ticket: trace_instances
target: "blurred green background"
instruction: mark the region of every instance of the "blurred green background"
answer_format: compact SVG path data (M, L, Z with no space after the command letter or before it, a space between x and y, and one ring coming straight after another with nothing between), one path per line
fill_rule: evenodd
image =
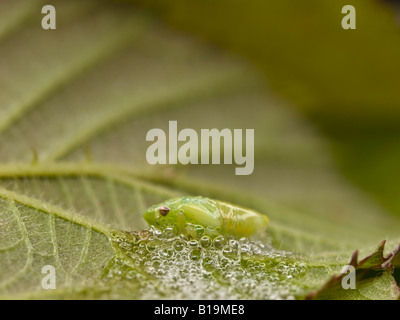
M399 7L395 1L363 0L344 1L340 0L278 0L254 0L250 1L232 0L205 0L145 1L135 0L135 2L156 11L158 15L176 28L186 30L250 61L263 72L270 87L282 97L286 98L308 118L329 140L338 164L347 177L376 199L387 209L400 216L400 174L398 168L400 161L400 30ZM357 30L345 30L341 28L342 6L350 4L356 8Z

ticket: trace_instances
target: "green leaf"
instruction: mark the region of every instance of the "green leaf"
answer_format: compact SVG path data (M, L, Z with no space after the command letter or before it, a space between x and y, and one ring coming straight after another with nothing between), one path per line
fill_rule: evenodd
M398 19L398 7L394 0L355 0L350 4L355 7L357 15L357 31L347 33L339 26L343 15L340 10L349 3L344 0L305 0L298 2L291 0L255 0L248 2L237 0L221 0L217 1L195 0L190 1L182 0L169 1L151 0L124 0L128 2L139 3L157 12L160 17L175 27L191 32L251 61L264 74L273 90L292 102L292 107L298 109L307 116L322 130L334 149L338 161L346 176L375 198L385 209L400 216L400 172L397 167L400 160L399 146L400 92L394 80L400 72L400 39Z
M348 265L353 267L355 271L355 279L357 286L352 290L343 288L342 282L346 280L345 277L349 275L349 271L343 272L339 275L332 277L329 281L325 283L323 287L316 291L311 293L306 297L309 299L360 299L397 299L399 296L399 289L395 281L392 276L393 268L392 261L397 255L400 245L394 251L385 258L383 253L386 241L382 241L376 250L370 255L358 262L358 251L355 251Z
M168 28L134 6L90 1L53 1L57 11L57 30L44 31L40 24L42 1L8 1L2 1L0 13L0 81L2 90L0 99L0 297L10 299L75 298L136 298L255 298L259 299L302 298L319 289L348 262L348 258L356 248L366 257L383 238L391 249L398 244L400 222L343 179L335 167L324 141L304 120L268 91L256 71L242 61ZM196 243L169 230L148 229L141 215L148 206L182 194L203 195L249 207L270 216L271 224L261 239L214 238L212 244ZM256 133L255 172L250 176L234 176L234 165L151 166L146 163L146 132L153 128L168 129L168 120L178 120L178 128L254 128ZM389 271L386 276L372 277L372 281L362 286L369 292L366 298L394 298L392 292L383 290L375 295L373 287L385 288L394 281ZM44 290L42 267L52 265L56 273L56 290Z

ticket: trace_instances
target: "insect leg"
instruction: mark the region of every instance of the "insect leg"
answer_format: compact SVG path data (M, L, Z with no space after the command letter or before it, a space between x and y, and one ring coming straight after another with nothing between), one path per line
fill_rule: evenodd
M179 211L181 212L178 212L177 219L177 224L178 228L182 231L185 230L186 224L186 219L183 213L183 212Z

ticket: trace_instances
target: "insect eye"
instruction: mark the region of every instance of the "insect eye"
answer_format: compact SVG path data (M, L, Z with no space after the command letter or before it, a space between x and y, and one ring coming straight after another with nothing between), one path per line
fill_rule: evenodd
M159 208L158 207L158 212L163 216L165 217L170 211L170 208L166 207L167 206L163 206Z

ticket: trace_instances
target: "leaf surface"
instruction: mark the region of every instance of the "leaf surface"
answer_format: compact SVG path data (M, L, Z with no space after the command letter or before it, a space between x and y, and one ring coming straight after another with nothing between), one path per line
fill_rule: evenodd
M345 180L334 166L323 138L297 114L267 90L259 75L243 61L163 26L147 13L132 6L93 1L54 1L57 12L57 30L44 32L40 24L41 1L3 1L0 16L0 147L0 297L5 298L212 298L255 298L260 299L301 298L318 289L345 265L354 250L359 248L361 256L368 256L383 238L390 250L397 245L400 222ZM269 216L271 223L263 239L214 239L211 246L147 228L141 215L148 206L184 194L203 195L249 207ZM155 127L168 132L168 120L178 120L178 128L194 128L198 133L201 128L255 128L255 172L249 176L234 176L235 165L149 166L146 160L146 132ZM57 289L44 291L42 268L47 265L55 266ZM366 286L367 298L376 298L371 286L385 287L394 280L389 272L386 277L374 277ZM395 298L394 292L381 290L378 297Z

